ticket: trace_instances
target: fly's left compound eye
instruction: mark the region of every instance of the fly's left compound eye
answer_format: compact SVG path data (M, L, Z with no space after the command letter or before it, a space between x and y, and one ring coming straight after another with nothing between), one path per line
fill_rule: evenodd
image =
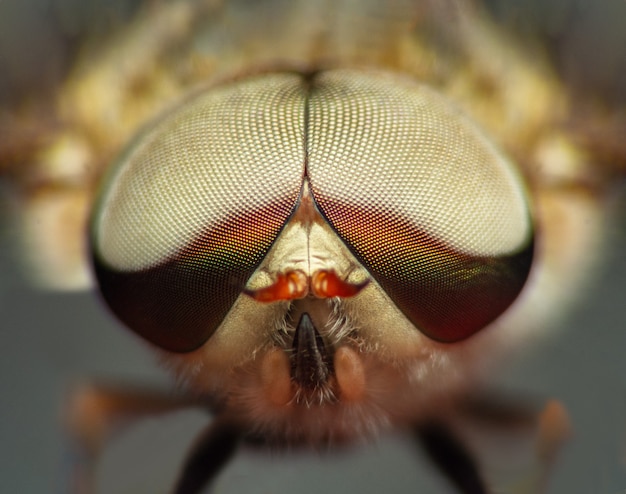
M484 134L445 99L426 87L396 76L340 70L320 74L312 84L309 106L308 137L308 171L313 196L321 213L395 304L420 331L436 341L455 342L471 336L502 314L518 296L528 276L533 255L533 230L523 184L511 163L485 138Z

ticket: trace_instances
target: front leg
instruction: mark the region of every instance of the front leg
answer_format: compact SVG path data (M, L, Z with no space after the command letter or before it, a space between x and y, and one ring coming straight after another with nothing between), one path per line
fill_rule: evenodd
M569 433L569 421L566 411L560 403L554 400L547 402L541 411L534 409L526 402L487 395L462 400L457 404L454 414L435 418L416 426L416 438L435 465L445 475L461 494L487 494L498 491L507 494L534 494L545 492L547 480L558 451ZM501 462L512 451L516 453L512 469L510 464L504 477L493 480L499 467L489 469L490 461L478 462L489 458ZM527 459L520 464L516 464L523 457Z
M102 452L115 434L125 427L143 418L193 407L201 407L200 403L185 396L176 396L159 389L150 390L142 387L135 387L119 384L90 382L75 388L71 391L65 407L64 421L69 438L68 445L68 487L63 491L73 494L92 494L96 492L95 469Z
M226 418L220 416L210 424L200 436L191 451L184 464L179 478L172 494L198 494L213 480L235 453L242 436L241 429Z
M442 472L458 489L461 494L488 494L478 466L471 453L459 439L444 423L434 420L417 427L417 438L432 461Z

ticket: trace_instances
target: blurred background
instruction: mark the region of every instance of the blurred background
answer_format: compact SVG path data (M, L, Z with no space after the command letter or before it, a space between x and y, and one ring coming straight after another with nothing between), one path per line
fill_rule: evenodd
M6 209L0 204L0 493L63 493L63 477L68 458L64 457L63 434L58 425L65 391L76 381L87 376L166 386L167 378L144 347L109 318L93 293L61 294L41 292L31 288L17 269ZM570 413L575 432L558 460L549 492L556 494L618 494L626 492L626 205L623 185L620 195L609 198L612 227L608 233L607 251L582 302L564 318L560 334L496 379L503 388L561 400ZM515 32L534 40L538 35L549 48L557 67L581 94L589 93L626 106L626 3L622 0L516 0L489 0L489 8ZM243 454L221 475L215 492L301 493L336 492L454 492L425 462L416 459L415 447L399 438L390 438L380 444L350 454L328 457ZM0 0L0 108L29 93L44 94L59 81L76 51L77 42L86 32L105 31L133 13L138 0ZM132 437L113 444L102 467L103 492L116 492L123 479L129 493L162 491L174 474L184 451L207 418L197 412L186 412L162 421L146 421ZM147 477L152 479L154 490L135 488ZM148 453L153 457L147 466L132 460ZM6 184L0 183L0 197Z

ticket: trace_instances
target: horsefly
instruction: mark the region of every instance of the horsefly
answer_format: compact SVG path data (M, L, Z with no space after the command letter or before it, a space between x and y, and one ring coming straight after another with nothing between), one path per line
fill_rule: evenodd
M566 412L552 400L540 411L509 405L483 390L496 364L541 335L553 323L554 305L566 306L583 280L602 236L602 211L591 189L604 186L601 175L592 187L588 182L593 145L580 143L573 129L561 125L573 112L565 86L539 57L525 54L478 7L459 2L311 2L224 3L195 0L161 3L141 9L134 20L104 43L79 57L59 92L57 110L63 122L30 155L37 171L12 173L25 198L19 220L25 245L48 245L31 259L42 284L74 289L94 282L115 319L149 345L181 384L176 398L86 384L71 398L67 420L81 450L97 455L110 429L120 418L197 406L214 416L186 461L172 492L192 494L212 483L240 444L262 444L274 448L325 450L370 441L393 430L410 433L459 492L476 494L511 488L493 485L465 429L489 417L499 427L523 424L538 452L524 492L539 492L566 430ZM79 464L72 479L73 493L92 490L91 464ZM37 194L28 192L33 173L37 173Z

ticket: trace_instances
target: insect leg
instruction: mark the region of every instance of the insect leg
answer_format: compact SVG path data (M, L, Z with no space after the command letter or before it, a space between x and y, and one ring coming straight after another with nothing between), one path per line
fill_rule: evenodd
M133 387L121 385L90 382L73 389L66 404L64 418L69 437L68 474L68 488L63 490L72 494L91 494L96 491L95 470L98 459L114 433L118 432L125 426L147 416L198 406L193 400L182 396L174 396L158 389L152 390L140 387Z
M535 400L486 392L474 394L458 401L453 412L444 419L434 420L418 426L417 436L429 456L439 468L463 494L475 493L484 494L492 491L531 494L545 492L550 474L558 453L569 433L569 419L563 405L554 399L540 406Z
M185 462L175 488L172 494L199 494L219 472L235 453L242 434L239 428L227 420L218 418L209 425L198 439Z
M464 494L488 494L477 465L472 455L457 437L442 422L432 421L418 427L417 436L427 454L444 475Z

